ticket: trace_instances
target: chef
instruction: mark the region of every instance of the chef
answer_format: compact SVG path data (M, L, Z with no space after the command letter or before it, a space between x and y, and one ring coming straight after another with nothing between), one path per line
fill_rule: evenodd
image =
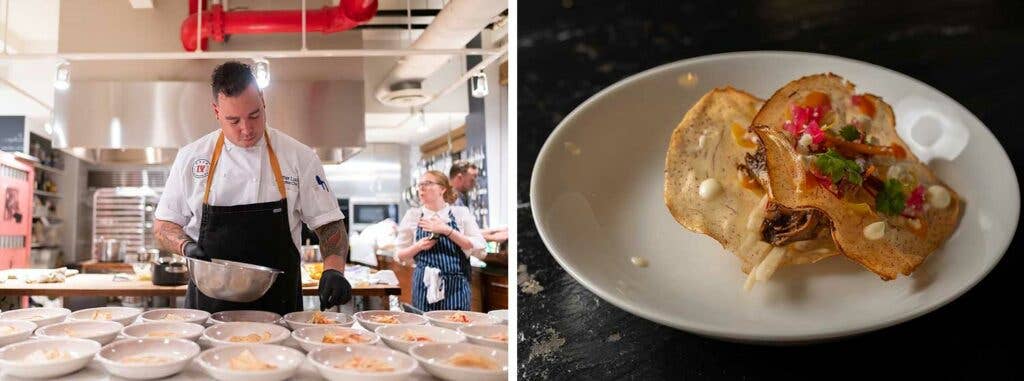
M348 239L340 209L327 184L323 167L313 150L281 132L266 126L266 107L262 92L256 84L251 68L243 63L231 61L218 66L212 74L212 111L221 128L181 148L172 166L155 214L154 236L163 250L202 260L223 259L270 267L283 271L261 298L249 303L239 303L216 299L203 294L190 281L186 296L186 306L212 312L243 309L271 311L281 314L302 310L299 247L302 222L318 235L325 268L318 286L321 310L346 303L351 299L351 286L343 275L348 249Z

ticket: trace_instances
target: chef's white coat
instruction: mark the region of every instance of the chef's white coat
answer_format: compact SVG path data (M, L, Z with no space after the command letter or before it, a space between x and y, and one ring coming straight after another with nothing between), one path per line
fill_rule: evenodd
M314 151L307 146L273 128L267 127L272 146L278 159L286 189L289 223L294 244L300 249L301 221L313 229L344 218L336 199L329 189L323 167ZM179 150L171 169L155 213L155 219L170 221L184 227L185 233L194 240L198 240L202 215L203 197L214 147L221 130L216 130ZM262 138L255 146L246 148L237 146L225 139L208 202L215 206L228 206L276 201L280 198L266 147L266 139Z

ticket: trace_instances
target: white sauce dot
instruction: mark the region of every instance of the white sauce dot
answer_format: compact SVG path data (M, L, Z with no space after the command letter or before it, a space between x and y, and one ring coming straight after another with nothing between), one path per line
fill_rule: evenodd
M702 199L707 200L714 198L722 192L722 188L721 183L717 180L713 178L709 178L702 181L699 187L699 194Z
M938 209L946 208L950 204L951 200L950 194L946 188L940 185L931 185L926 192L926 197L930 205Z
M867 225L863 230L863 234L867 240L876 240L880 239L885 236L886 225L885 221L880 221Z

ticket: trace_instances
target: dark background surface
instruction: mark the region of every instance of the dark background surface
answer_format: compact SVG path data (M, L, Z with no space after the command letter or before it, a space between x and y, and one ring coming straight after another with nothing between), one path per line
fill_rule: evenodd
M999 265L977 286L952 303L922 317L894 327L830 343L790 347L769 347L728 343L679 331L634 316L595 297L558 266L537 234L529 207L529 183L534 163L542 144L561 119L594 93L630 75L664 63L702 55L741 50L786 50L816 52L853 58L893 69L918 79L953 97L981 119L996 135L1014 162L1024 155L1017 130L1024 128L1020 117L1024 37L1024 1L887 2L807 1L726 2L727 1L519 1L518 190L518 261L545 288L537 294L519 294L518 375L525 379L771 379L790 378L949 379L1022 378L1021 361L1017 356L1022 320L1016 311L1022 299L1020 278L1019 239L1015 239Z

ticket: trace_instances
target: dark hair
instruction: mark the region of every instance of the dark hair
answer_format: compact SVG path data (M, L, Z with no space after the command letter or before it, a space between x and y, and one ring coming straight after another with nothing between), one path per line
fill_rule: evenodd
M463 174L467 173L471 169L475 169L479 170L476 165L468 161L464 160L460 160L453 163L449 171L449 178L453 178L459 174Z
M255 78L251 68L249 65L236 61L228 61L218 66L214 71L211 78L211 85L214 101L216 101L219 94L223 93L225 96L232 97L238 96L250 85L255 82Z

